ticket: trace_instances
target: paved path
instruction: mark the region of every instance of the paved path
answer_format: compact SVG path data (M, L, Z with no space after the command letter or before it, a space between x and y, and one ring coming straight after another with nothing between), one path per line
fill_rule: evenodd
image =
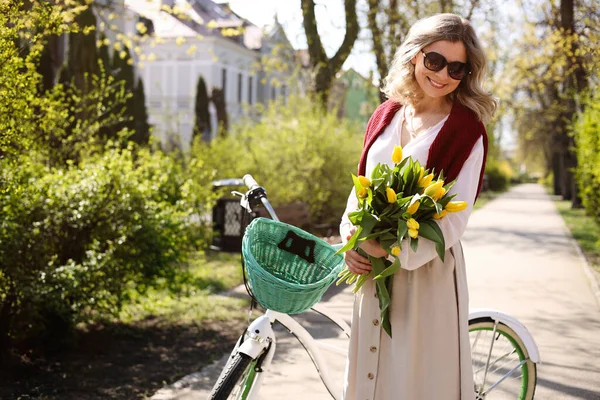
M520 185L473 214L463 241L468 270L471 307L490 307L502 310L516 317L526 325L537 341L543 363L538 368L537 400L570 399L600 400L600 305L585 274L583 261L566 233L566 228L550 199L538 185ZM294 339L278 330L278 350L270 372L265 379L261 399L276 399L297 400L309 398L317 400L331 400L307 354ZM154 400L180 400L205 399L222 366L218 363L184 379L172 387L163 389L153 396ZM348 342L329 325L316 316L307 314L305 322L311 332L322 341L344 345ZM352 295L347 291L333 286L324 298L326 304L349 319L352 305ZM334 377L341 388L345 359L341 356L332 353L326 355Z

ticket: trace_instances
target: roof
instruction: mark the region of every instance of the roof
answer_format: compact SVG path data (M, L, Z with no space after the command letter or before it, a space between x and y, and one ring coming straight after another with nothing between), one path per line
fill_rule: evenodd
M233 41L251 50L256 50L262 48L262 30L232 11L227 3L215 3L210 0L125 0L125 6L134 12L152 21L155 35L162 38L187 37L200 35L209 36L220 36ZM228 36L222 33L223 28L245 28L243 35ZM177 12L167 12L162 8L164 3Z

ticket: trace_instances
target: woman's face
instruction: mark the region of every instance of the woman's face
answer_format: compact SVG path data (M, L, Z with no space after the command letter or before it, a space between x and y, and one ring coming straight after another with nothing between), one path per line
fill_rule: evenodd
M411 61L415 67L415 77L421 89L427 97L436 98L442 97L451 93L457 88L461 81L451 78L448 74L448 67L446 66L441 70L437 72L431 71L424 66L424 57L423 53L435 52L445 57L448 63L456 61L467 63L467 54L465 46L462 42L454 42L443 40L432 43L424 48L422 53L421 50Z

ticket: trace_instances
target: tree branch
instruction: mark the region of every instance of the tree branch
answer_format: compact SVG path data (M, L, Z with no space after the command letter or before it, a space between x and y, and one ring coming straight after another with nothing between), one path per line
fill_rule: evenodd
M301 3L303 18L303 24L306 36L311 65L313 68L317 67L321 62L326 63L328 59L320 38L317 27L315 12L315 5L314 0L302 0Z
M379 10L380 4L379 0L368 0L369 9L368 12L368 26L372 33L373 49L376 59L377 68L381 79L384 79L387 74L388 64L382 41L382 32L377 22L377 14Z
M341 46L331 60L331 65L332 73L336 73L342 66L349 55L358 36L359 30L358 20L356 10L356 0L345 0L345 8L346 30L344 39Z

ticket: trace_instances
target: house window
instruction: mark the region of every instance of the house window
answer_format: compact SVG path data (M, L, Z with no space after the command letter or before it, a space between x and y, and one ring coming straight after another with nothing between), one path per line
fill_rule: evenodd
M242 94L243 78L241 73L239 73L238 76L238 103L241 103L242 101Z
M271 89L271 98L272 100L276 100L276 90L275 86L272 86Z
M227 91L227 89L226 91L227 77L227 72L226 68L222 68L222 83L221 87L223 91L223 96L225 101L227 97L226 95Z
M253 78L254 77L250 76L248 78L248 103L251 104L252 104L252 94L253 82Z

